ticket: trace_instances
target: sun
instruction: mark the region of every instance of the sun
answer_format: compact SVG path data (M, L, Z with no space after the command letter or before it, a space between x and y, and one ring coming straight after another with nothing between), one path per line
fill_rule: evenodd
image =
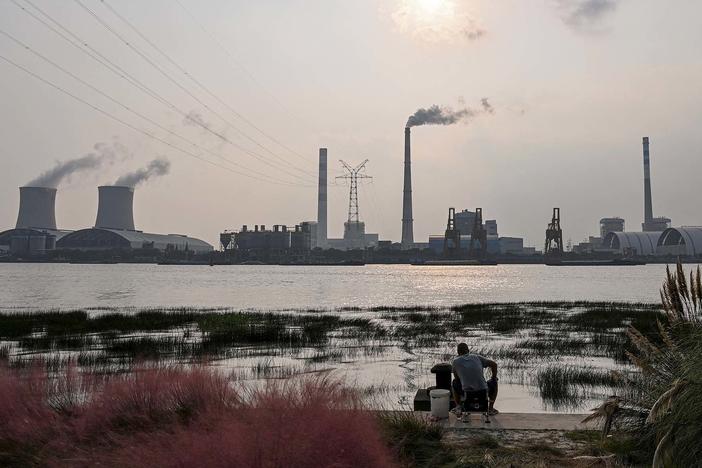
M440 11L443 5L444 7L446 2L445 0L416 0L418 6L422 11L424 13L429 15L433 15Z
M471 41L481 37L486 33L475 16L466 0L396 0L395 8L390 15L398 31L409 34L414 38L423 43L433 43L462 41L467 40Z

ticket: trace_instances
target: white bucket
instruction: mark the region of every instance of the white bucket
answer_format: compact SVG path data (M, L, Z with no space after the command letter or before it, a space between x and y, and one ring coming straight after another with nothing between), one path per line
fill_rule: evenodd
M443 389L435 389L430 391L431 413L432 416L438 419L445 419L449 417L450 395L450 391Z

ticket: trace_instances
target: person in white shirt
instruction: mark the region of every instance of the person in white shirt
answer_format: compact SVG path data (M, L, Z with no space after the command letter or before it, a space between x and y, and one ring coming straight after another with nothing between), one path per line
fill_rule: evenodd
M488 411L491 416L500 413L494 406L498 390L497 382L498 380L497 375L498 367L496 362L477 354L471 354L467 343L460 343L457 347L458 356L452 360L452 369L454 376L452 384L453 395L457 412L461 412L461 399L464 394L482 391L487 391L488 395L489 407ZM490 368L491 372L491 376L490 380L486 381L484 374L485 368Z

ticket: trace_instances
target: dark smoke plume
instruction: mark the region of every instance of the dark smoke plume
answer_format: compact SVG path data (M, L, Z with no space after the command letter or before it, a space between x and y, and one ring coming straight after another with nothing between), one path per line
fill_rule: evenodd
M170 169L170 161L163 159L154 159L147 166L134 172L123 175L116 181L114 185L119 186L123 186L134 187L141 183L145 182L152 177L166 175Z
M488 98L482 98L481 101L481 105L485 113L494 114L495 111L493 106L489 103Z
M57 163L55 167L43 173L39 176L28 183L27 186L56 188L65 180L69 180L74 173L98 169L105 163L113 161L117 154L128 154L128 150L121 144L115 141L111 144L105 143L96 143L94 146L94 151L78 158Z
M420 108L414 114L410 116L405 127L412 127L424 125L451 125L478 115L482 113L494 114L494 109L486 98L481 99L481 109L474 109L465 106L461 109L455 110L449 107L442 107L437 105L433 105L428 108Z
M558 5L561 10L561 15L565 23L574 28L580 29L591 27L604 18L609 13L615 10L619 0L558 0Z

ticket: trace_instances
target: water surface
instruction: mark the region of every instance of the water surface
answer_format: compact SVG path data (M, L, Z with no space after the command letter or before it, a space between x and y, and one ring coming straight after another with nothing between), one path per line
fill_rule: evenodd
M135 307L218 306L246 309L335 308L347 306L371 307L420 304L442 306L464 303L549 300L572 300L657 302L665 271L665 265L611 267L551 267L542 265L454 266L373 265L336 267L318 266L176 266L145 264L89 265L55 264L0 264L1 309L28 308Z

